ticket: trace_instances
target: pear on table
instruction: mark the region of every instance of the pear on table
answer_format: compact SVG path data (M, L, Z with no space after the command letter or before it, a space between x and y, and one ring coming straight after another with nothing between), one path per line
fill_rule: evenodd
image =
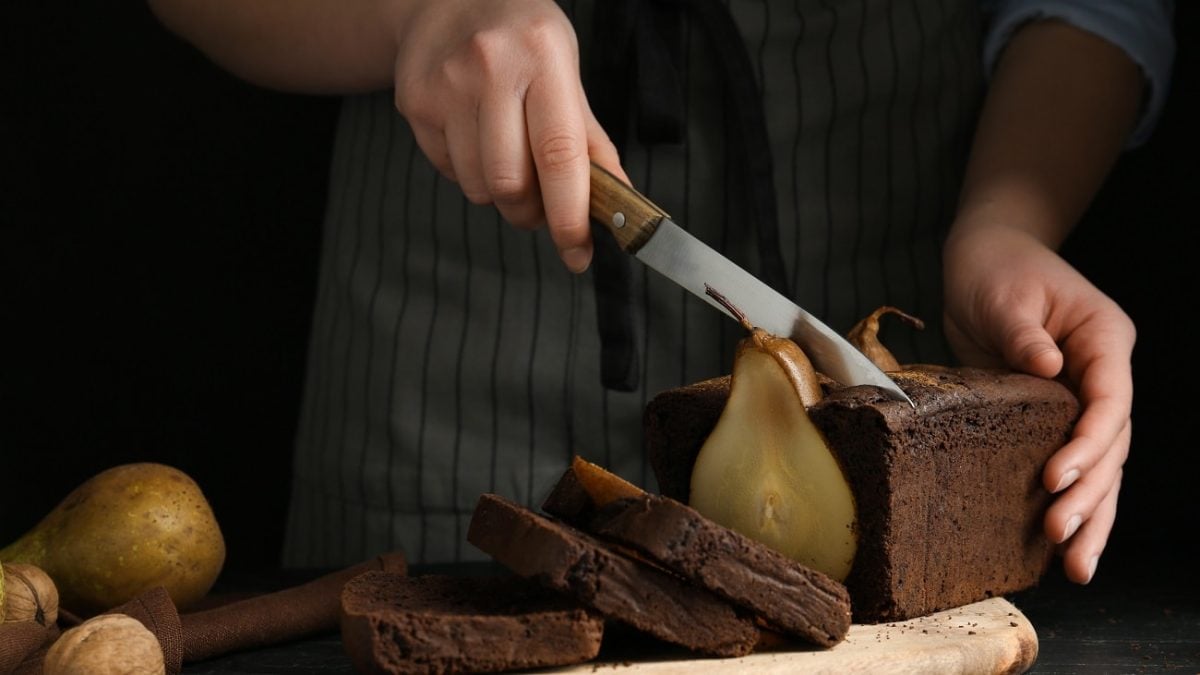
M64 607L79 615L89 616L115 607L154 587L162 586L181 610L203 598L215 582L223 566L226 551L223 537L209 502L193 479L177 468L157 463L140 462L115 466L93 476L72 491L34 527L13 543L0 550L0 561L34 565L51 577Z
M715 427L701 449L692 472L690 504L707 517L763 543L787 556L840 581L848 575L857 548L855 499L839 463L805 409L820 400L822 393L810 361L794 342L751 326L743 315L722 296L709 287L709 294L731 311L750 333L737 347L728 401Z

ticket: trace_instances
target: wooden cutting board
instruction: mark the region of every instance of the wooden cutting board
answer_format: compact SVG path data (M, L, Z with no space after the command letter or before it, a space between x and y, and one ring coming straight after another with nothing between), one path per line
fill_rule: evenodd
M830 650L784 649L728 659L700 658L685 654L662 655L650 653L653 649L613 657L603 650L599 660L567 668L538 670L539 673L606 673L615 670L633 673L686 674L701 672L724 673L953 673L1021 673L1033 666L1038 650L1037 635L1031 623L1017 608L1002 597L987 600L903 622L873 625L853 624L845 640Z

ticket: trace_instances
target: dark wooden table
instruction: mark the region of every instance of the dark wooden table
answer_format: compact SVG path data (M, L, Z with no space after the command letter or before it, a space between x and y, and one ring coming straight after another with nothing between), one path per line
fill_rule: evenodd
M1036 588L1012 596L1012 600L1032 622L1039 636L1039 656L1032 673L1148 673L1171 672L1200 673L1200 580L1196 576L1196 559L1164 555L1159 549L1149 548L1128 553L1123 559L1103 559L1094 581L1085 588L1068 582L1057 568Z
M1038 659L1031 673L1200 673L1200 585L1193 556L1180 553L1167 554L1155 547L1105 558L1094 582L1085 588L1069 583L1056 566L1037 588L1010 596L1010 600L1025 613L1037 630L1040 647ZM232 655L186 667L185 674L354 673L336 635L328 635L284 646Z

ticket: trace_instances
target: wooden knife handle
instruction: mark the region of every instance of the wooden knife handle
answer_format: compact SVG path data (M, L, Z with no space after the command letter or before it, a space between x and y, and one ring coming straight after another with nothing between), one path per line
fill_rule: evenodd
M658 225L668 214L633 188L627 185L606 170L592 162L591 170L590 215L610 230L623 250L631 254L636 253L654 233Z

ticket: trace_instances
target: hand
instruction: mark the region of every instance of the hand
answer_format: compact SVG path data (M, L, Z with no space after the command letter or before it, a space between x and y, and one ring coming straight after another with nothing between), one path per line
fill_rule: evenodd
M447 178L458 183L469 200L477 204L495 204L502 215L516 227L531 229L545 223L564 263L573 272L582 272L591 261L591 243L588 219L589 157L625 180L616 150L592 114L580 80L577 38L568 19L552 0L430 0L405 4L392 25L399 26L395 72L396 107L409 121L421 150Z
M1067 577L1080 584L1090 581L1113 525L1124 462L1128 455L1131 433L1132 380L1130 359L1135 339L1134 325L1120 307L1031 234L1002 226L956 227L945 247L945 321L947 337L959 358L968 365L1004 366L1051 379L1063 372L1084 406L1070 441L1053 455L1043 471L1045 488L1058 495L1044 518L1046 537L1061 544Z

